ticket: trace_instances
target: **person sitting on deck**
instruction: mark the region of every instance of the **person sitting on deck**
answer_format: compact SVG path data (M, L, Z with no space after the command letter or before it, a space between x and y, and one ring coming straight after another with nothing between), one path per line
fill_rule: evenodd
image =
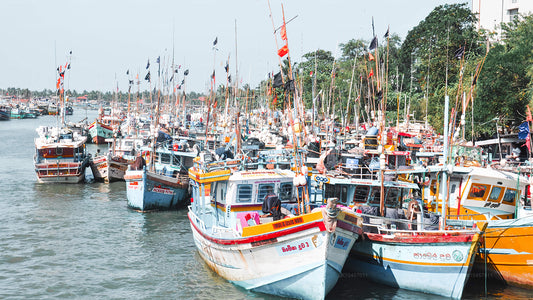
M262 208L262 212L266 214L261 217L273 217L273 221L280 220L282 216L281 209L281 202L279 198L276 194L273 193L273 191L272 187L268 187L268 192L263 201Z
M137 156L134 162L131 166L131 170L143 170L143 169L146 165L146 163L144 159L140 154L139 156Z

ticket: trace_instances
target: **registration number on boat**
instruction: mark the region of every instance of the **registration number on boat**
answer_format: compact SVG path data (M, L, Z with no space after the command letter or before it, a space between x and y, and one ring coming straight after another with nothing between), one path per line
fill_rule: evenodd
M314 249L315 247L310 238L306 239L304 239L296 241L291 242L277 247L278 254L281 256L291 255L296 253L300 253Z

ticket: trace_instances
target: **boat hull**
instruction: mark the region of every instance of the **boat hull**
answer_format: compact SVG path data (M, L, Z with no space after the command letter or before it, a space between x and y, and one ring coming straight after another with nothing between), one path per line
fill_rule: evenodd
M464 286L471 270L478 244L479 235L473 234L454 236L448 236L444 234L429 236L421 234L412 236L407 239L399 238L390 235L366 234L364 238L353 247L346 265L346 271L374 281L394 287L449 297L457 299L461 298Z
M159 175L145 170L141 171L132 171L128 170L124 177L127 187L127 192L128 206L136 210L143 211L166 209L173 209L187 204L188 196L188 180L183 180L183 178L168 177L163 175Z
M481 249L476 259L475 270L481 274L485 274L485 248L487 254L486 258L487 270L491 276L502 280L511 285L527 288L533 288L533 245L531 241L531 236L533 236L533 216L512 220L490 221L485 232L485 240L481 245Z
M124 181L124 176L130 162L127 160L120 158L115 158L108 156L99 156L94 158L90 166L95 180L100 181L109 182L120 181Z
M89 126L88 130L90 139L93 143L98 144L103 144L105 143L105 139L114 137L113 136L113 128L110 126L101 123L97 121L95 121Z
M39 183L79 183L85 180L85 173L86 165L83 163L43 163L41 164L35 164L35 168L37 179Z
M340 220L336 230L332 234L325 229L321 215L313 214L289 218L257 226L286 226L283 224L301 224L297 226L288 225L287 229L275 231L262 230L252 235L236 239L226 238L218 238L208 233L202 227L203 221L190 211L189 216L195 244L201 256L210 268L227 280L246 289L286 297L290 297L302 299L323 299L336 284L350 250L360 233L360 228Z

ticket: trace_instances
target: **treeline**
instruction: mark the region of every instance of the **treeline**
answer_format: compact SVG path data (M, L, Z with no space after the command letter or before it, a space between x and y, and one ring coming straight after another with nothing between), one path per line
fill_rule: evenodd
M307 108L311 108L314 94L319 113L334 113L339 122L347 118L350 123L354 123L354 113L358 114L361 120L371 120L374 116L371 111L377 112L385 100L388 121L394 125L398 117L402 122L408 113L411 119L426 120L442 134L445 94L449 95L452 116L459 120L463 111L462 100L464 94L468 100L465 115L466 139L486 137L495 134L496 123L491 121L497 119L498 124L513 128L525 120L526 106L531 100L533 84L533 16L522 16L502 26L502 35L496 43L495 32L477 31L477 20L465 3L438 6L422 21L408 33L404 41L389 31L377 34L374 42L357 39L353 39L340 44L340 57L335 58L330 51L318 49L303 55L303 61L294 63L292 67L295 80L294 86L301 91ZM276 106L283 107L287 102L284 93L288 86L283 86L274 89L269 96L271 103L276 97ZM260 84L267 89L272 85L273 78ZM288 72L288 62L286 58L283 63L284 74ZM354 112L356 103L359 109Z
M75 98L85 96L89 100L94 100L110 102L110 101L117 100L120 102L127 102L128 96L132 99L136 99L138 97L141 99L150 99L150 91L142 91L138 94L137 92L127 93L119 91L118 93L111 92L91 91L84 90L80 92L73 90L68 90L64 93L71 98ZM45 89L41 91L30 91L29 89L13 88L12 87L5 89L0 89L0 95L9 95L27 99L31 98L52 97L57 95L57 91L53 90ZM189 92L186 99L195 100L205 95L197 92ZM152 97L155 98L155 92L152 90Z

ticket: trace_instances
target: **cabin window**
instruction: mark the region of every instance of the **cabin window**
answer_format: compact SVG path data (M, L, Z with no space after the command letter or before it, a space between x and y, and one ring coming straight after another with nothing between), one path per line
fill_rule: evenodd
M160 163L165 164L170 164L170 154L160 154Z
M258 187L258 191L257 200L258 202L262 202L268 193L270 189L273 191L274 191L274 183L271 183L267 184L259 184Z
M354 194L354 198L353 201L356 202L366 202L368 197L369 189L371 187L367 186L357 186Z
M250 184L239 184L237 187L237 202L251 202L252 196L252 187L254 187Z
M346 204L347 200L347 197L348 189L346 185L341 185L340 188L339 201L340 199L341 203Z
M283 201L289 201L292 199L292 195L293 187L292 183L281 183L280 186L280 200Z
M370 203L379 204L380 202L380 198L381 198L380 194L381 192L381 188L379 187L373 187L371 192L370 199Z
M452 184L450 190L450 194L456 193L455 192L456 188L456 184Z
M472 184L468 197L469 198L484 198L487 190L487 186L486 185L476 184Z
M492 201L498 201L498 200L500 197L501 191L502 193L502 188L500 187L493 187L489 196L489 200Z
M503 199L503 201L510 203L513 203L515 199L516 195L516 190L514 189L507 189L505 192Z
M56 150L56 155L61 156L63 153L63 148L57 147Z
M396 205L398 201L399 189L397 188L389 188L386 194L386 204L390 206L394 206Z

